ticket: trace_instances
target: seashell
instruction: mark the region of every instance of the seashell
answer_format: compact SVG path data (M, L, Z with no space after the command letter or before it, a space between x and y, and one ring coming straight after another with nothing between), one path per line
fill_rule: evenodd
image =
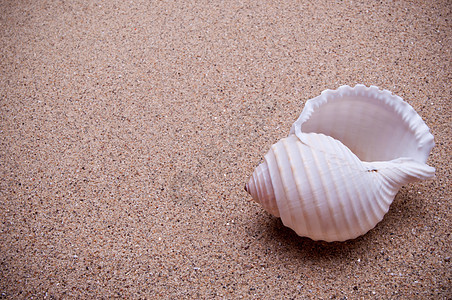
M342 86L336 90L326 90L319 96L307 101L302 113L291 128L289 136L272 145L264 160L255 170L245 188L255 201L271 214L282 219L284 225L294 230L298 235L308 237L314 240L341 241L352 239L364 234L376 226L383 218L401 186L413 182L434 177L435 168L426 165L427 158L434 145L433 137L422 119L409 104L390 92L373 86L356 85L356 87Z

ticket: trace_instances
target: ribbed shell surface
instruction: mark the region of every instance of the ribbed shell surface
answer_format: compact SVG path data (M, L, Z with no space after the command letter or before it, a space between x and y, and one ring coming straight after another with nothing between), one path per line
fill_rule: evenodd
M355 238L366 233L382 220L400 187L408 183L433 177L435 169L425 164L434 143L428 128L411 106L400 98L385 90L359 85L353 88L344 85L335 91L327 90L317 97L306 102L305 108L296 122L292 126L289 137L285 138L274 144L266 155L264 162L257 167L246 185L246 189L256 202L260 203L268 212L282 219L284 225L293 229L298 235L309 237L314 240L341 241Z
M310 237L315 240L342 241L358 237L373 228L385 215L395 195L402 184L423 178L427 178L433 175L434 169L410 159L400 161L369 163L362 162L346 147L341 142L322 134L303 134L301 140L294 134L275 143L265 157L265 162L258 167L247 186L251 194L267 211L281 218L285 226L292 228L298 235ZM261 203L260 199L268 199ZM274 190L274 196L270 194Z
M390 198L390 202L384 201L389 197L378 197L379 192L373 187L376 174L370 170L366 170L359 160L349 149L339 142L322 134L305 134L305 144L295 136L291 135L272 146L271 150L265 157L270 173L274 188L279 210L279 214L284 224L297 232L300 236L307 236L315 240L338 241L354 238L366 232L375 226L383 217L388 210L394 195Z

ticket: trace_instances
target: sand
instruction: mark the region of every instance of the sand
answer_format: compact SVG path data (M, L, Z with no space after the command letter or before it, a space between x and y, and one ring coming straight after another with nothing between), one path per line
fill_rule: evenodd
M262 1L20 1L4 0L0 2L0 169L1 173L0 190L0 298L12 299L113 298L170 298L341 299L372 298L451 299L451 100L451 1ZM436 179L402 187L386 216L373 230L358 239L341 243L315 242L297 235L251 200L242 187L271 145L286 135L307 100L325 90L359 83L387 88L411 104L430 128L437 142L427 163L436 168Z

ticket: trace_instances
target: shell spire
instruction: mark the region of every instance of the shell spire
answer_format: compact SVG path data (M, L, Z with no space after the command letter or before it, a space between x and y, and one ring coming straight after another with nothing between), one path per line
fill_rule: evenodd
M261 204L263 208L273 215L281 218L284 225L293 229L297 234L317 240L334 241L342 241L354 238L366 233L382 220L400 187L408 183L433 177L435 169L424 164L433 145L433 138L422 120L409 105L400 98L387 91L380 91L375 87L367 88L359 84L355 89L345 86L335 91L325 91L322 95L307 102L304 110L292 127L289 136L272 145L263 162L255 170L245 188L255 201ZM402 139L404 145L398 145ZM388 148L396 148L391 152Z

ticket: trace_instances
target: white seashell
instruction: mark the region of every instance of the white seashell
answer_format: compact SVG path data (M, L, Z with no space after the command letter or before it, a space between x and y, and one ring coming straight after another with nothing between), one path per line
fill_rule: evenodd
M309 237L314 240L341 241L355 238L366 233L381 221L401 186L408 183L433 177L435 169L425 164L434 142L428 128L411 106L399 97L373 86L369 88L357 84L354 88L343 86L336 90L325 90L321 95L306 102L305 108L298 119L291 128L289 136L274 144L265 156L264 162L257 167L245 188L255 201L261 204L271 214L281 218L284 225L293 229L298 235Z

